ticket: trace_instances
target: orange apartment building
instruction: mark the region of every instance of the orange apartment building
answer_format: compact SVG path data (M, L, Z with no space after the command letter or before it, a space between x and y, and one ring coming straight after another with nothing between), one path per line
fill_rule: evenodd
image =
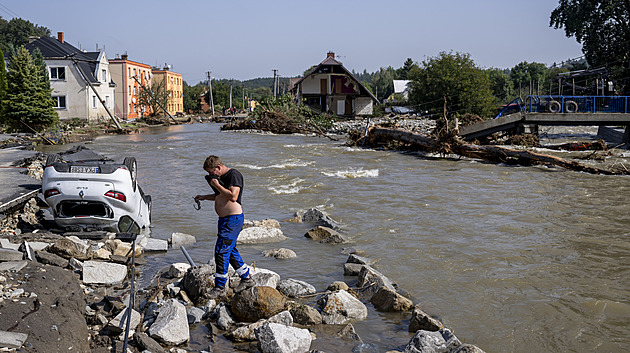
M120 118L127 120L136 118L146 116L152 111L149 106L140 104L139 97L141 87L138 81L146 87L151 86L152 78L151 66L146 64L136 62L129 60L127 55L121 55L121 57L109 61L112 79L118 86L115 91L115 115ZM137 81L133 78L136 77Z
M183 113L184 109L183 104L183 80L181 74L170 71L168 66L161 70L153 70L153 82L156 83L160 80L166 80L165 88L168 93L169 91L169 98L167 106L165 107L171 115L175 115L178 113Z

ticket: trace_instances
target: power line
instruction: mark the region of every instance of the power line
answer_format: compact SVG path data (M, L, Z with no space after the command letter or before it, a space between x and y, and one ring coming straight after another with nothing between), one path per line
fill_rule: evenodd
M1 3L0 4L0 10L4 11L6 13L15 17L20 17L20 16L7 7ZM5 9L2 9L3 8Z

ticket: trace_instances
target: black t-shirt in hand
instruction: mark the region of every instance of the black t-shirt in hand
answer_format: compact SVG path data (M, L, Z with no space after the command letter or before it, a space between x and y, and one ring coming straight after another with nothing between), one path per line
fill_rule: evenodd
M243 186L243 178L242 174L238 171L234 169L230 169L229 171L222 176L218 178L221 185L227 189L228 189L232 186L236 186L240 188L238 196L236 202L242 205L241 200L242 200ZM218 190L210 184L210 183L213 178L217 178L210 175L206 175L205 177L208 183L212 188L216 196L220 194Z

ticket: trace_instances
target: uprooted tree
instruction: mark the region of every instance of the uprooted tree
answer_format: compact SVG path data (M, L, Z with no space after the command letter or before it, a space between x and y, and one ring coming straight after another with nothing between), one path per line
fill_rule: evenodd
M472 158L480 159L495 163L502 163L510 165L551 165L560 166L567 169L594 174L614 175L630 173L627 169L609 170L584 165L577 162L526 150L520 150L494 145L478 145L465 142L459 137L457 129L442 117L433 133L429 135L416 133L390 126L372 126L365 135L360 131L355 131L349 134L349 144L369 146L385 146L400 150L407 149L419 150L447 155L454 154Z

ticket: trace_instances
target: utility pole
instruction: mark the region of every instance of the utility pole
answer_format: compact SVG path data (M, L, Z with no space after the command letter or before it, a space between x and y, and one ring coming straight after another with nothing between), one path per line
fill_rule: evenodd
M274 101L276 100L277 90L276 86L277 84L277 69L273 69L274 76L273 85L273 93Z
M243 84L242 89L242 107L245 111L245 87Z
M210 103L212 111L212 116L214 116L215 112L213 101L213 95L211 81L211 73L210 70L207 74L208 79L209 91Z
M230 105L230 111L232 108L232 79L230 79L230 102L229 107Z

